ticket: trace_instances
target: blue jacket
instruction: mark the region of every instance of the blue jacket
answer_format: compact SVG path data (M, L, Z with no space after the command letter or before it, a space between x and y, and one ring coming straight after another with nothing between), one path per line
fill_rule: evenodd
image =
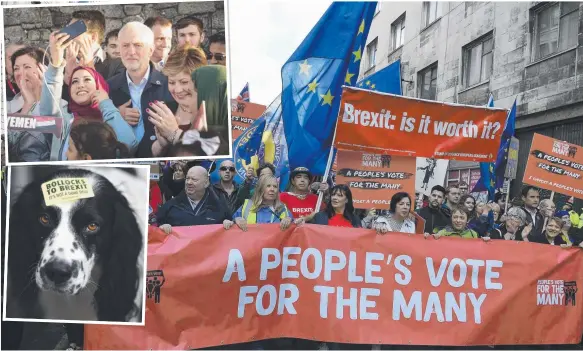
M60 144L53 143L51 155L58 155L58 160L63 160L65 140L68 140L73 120L73 116L64 105L60 108L54 101L60 101L64 79L64 66L60 67L56 67L49 65L46 71L45 76L46 84L43 84L39 106L39 114L46 116L59 116L63 118L63 131L62 140ZM119 141L127 145L131 152L137 148L137 141L133 132L129 125L120 114L118 109L113 104L111 98L103 101L99 104L99 108L102 113L103 121L113 128Z
M150 65L150 75L147 82L141 97L141 115L143 119L144 129L144 135L138 146L135 156L138 158L152 158L152 146L156 138L153 125L149 120L146 110L150 102L157 101L174 101L169 91L167 77L155 69L151 62ZM107 81L110 87L110 96L115 106L118 107L131 100L126 74L127 70L124 69L123 72L112 77Z
M275 213L268 207L262 206L257 210L256 215L256 224L261 224L280 223L280 216L283 211L280 213ZM235 219L243 216L243 206L242 206L233 214L232 219L235 220ZM293 219L293 215L284 204L284 209L287 214L287 217ZM248 206L253 206L250 202Z
M227 203L212 190L209 188L198 207L197 212L193 209L184 191L177 196L166 202L158 211L156 215L156 221L158 225L168 224L172 226L190 226L216 224L222 224L225 219L230 219L230 211Z

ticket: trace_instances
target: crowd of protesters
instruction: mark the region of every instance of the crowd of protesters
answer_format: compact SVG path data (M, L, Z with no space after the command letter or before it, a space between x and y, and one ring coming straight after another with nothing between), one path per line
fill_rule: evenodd
M173 226L188 226L220 224L227 230L237 227L246 232L251 224L279 224L281 230L285 230L294 225L300 226L306 223L339 227L374 229L380 235L392 235L395 231L411 235L420 232L416 226L421 225L413 214L412 195L402 191L392 196L388 209L361 211L355 209L350 188L345 185L317 181L308 168L300 167L291 171L287 190L281 193L273 164L264 164L256 170L248 169L243 182L239 184L235 181L236 171L235 164L230 160L216 162L206 161L160 161L161 175L160 180L151 182L150 195L150 224L170 234ZM540 190L531 186L524 187L519 198L513 200L505 213L505 194L496 194L495 200L487 203L477 202L474 197L455 184L445 188L439 185L432 188L427 206L415 211L425 222L423 231L427 240L438 239L443 236L453 236L477 240L513 240L560 246L566 248L574 246L583 247L583 215L573 210L573 199L568 200L559 210L551 199L540 200ZM296 339L283 338L225 346L220 348L251 349L354 349L371 348L371 345L336 344ZM66 324L71 349L81 349L83 344L83 324ZM10 323L9 329L22 334L22 327L17 323ZM213 185L210 174L218 168L219 178ZM315 211L320 192L324 196L320 211Z
M229 147L225 33L211 35L206 46L203 22L192 16L181 18L175 23L164 17L151 17L142 22L128 22L121 28L105 33L107 24L104 14L97 10L80 10L72 13L69 25L83 20L88 31L73 39L67 34L56 31L50 34L48 50L23 43L6 44L6 71L7 113L34 116L50 116L62 119L62 137L36 131L8 131L9 156L10 162L32 162L58 160L82 160L193 156L228 155Z
M234 163L228 160L218 164L220 179L212 185L210 175L215 168L204 167L197 161L167 163L159 184L161 196L151 222L167 233L171 232L173 226L185 226L215 224L222 224L227 231L235 227L247 232L249 224L279 224L281 230L305 223L341 227L374 229L380 236L396 232L415 234L418 222L412 212L412 195L402 191L392 196L389 208L383 211L374 210L360 211L355 209L350 188L345 185L316 182L308 168L300 167L291 171L288 191L280 192L274 166L270 164L263 165L256 170L248 169L243 185L234 182L236 169ZM431 189L428 206L418 209L417 213L425 222L424 233L427 240L448 236L487 241L494 240L513 240L560 246L566 248L574 246L583 247L583 214L579 215L573 209L572 198L557 211L555 204L550 199L540 200L539 190L531 186L523 187L520 199L515 199L505 212L505 194L497 193L494 201L486 203L479 202L470 194L466 194L468 188L455 184L447 187L435 186ZM316 349L324 347L330 349L371 349L371 345L328 344L312 341L284 338L228 346L220 348L251 349ZM320 212L315 211L319 192L324 194Z

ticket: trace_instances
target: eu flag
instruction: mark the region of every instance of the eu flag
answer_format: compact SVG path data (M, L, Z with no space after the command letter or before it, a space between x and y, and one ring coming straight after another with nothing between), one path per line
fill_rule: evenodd
M268 107L263 114L234 141L233 150L233 161L235 164L237 174L234 180L239 184L243 182L245 178L246 168L250 166L256 171L259 166L268 163L274 164L276 171L276 175L280 180L280 189L284 189L288 184L289 165L287 159L287 147L283 130L281 106L281 96L278 96ZM210 177L215 181L219 181L218 168ZM221 159L216 162L221 162L225 159Z
M302 166L310 168L313 174L321 175L325 173L338 115L342 85L354 85L358 75L369 29L375 10L376 2L334 2L318 22L282 68L282 115L290 169Z
M400 69L401 71L400 59L399 59L381 70L367 77L365 77L357 83L358 87L375 91L397 95L402 95L401 84L401 76Z
M516 111L516 99L508 115L502 135L498 155L495 163L480 163L480 169L481 177L472 191L477 192L487 190L488 192L488 197L490 201L494 201L495 190L502 187L504 183L504 175L508 157L508 153L512 137L515 131ZM493 99L491 95L488 107L493 107Z

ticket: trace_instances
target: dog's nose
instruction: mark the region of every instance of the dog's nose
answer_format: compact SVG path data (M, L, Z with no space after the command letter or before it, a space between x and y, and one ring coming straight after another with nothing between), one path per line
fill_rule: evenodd
M63 283L70 279L73 273L73 265L61 260L56 260L46 264L43 268L45 276L54 283L58 285Z

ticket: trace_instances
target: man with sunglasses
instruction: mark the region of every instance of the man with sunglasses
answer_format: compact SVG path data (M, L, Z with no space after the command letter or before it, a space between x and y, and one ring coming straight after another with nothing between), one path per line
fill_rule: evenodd
M239 189L239 185L234 182L234 178L236 174L236 169L234 164L231 160L227 160L220 163L219 172L220 178L219 183L213 184L213 188L218 195L224 198L227 203L229 207L229 210L233 213L238 209L237 196Z
M220 32L213 35L209 38L209 53L207 53L207 59L209 64L216 64L226 66L226 47L225 36L223 32Z

